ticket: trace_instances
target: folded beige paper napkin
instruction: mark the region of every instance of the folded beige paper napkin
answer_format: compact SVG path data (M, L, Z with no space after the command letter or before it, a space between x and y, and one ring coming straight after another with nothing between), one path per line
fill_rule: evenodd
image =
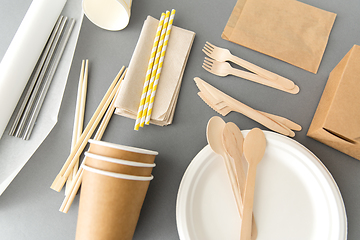
M171 124L173 117L184 71L186 64L192 45L196 33L174 26L173 25L165 56L162 70L157 89L152 112L150 123L162 126ZM158 20L150 16L148 16L144 23L139 39L129 65L127 73L124 79L118 96L115 103L116 110L115 113L130 118L136 119L142 91L152 47L158 24Z
M335 20L336 14L322 10L295 0L238 0L234 9L222 34L222 38L289 63L316 74L323 56L332 27Z

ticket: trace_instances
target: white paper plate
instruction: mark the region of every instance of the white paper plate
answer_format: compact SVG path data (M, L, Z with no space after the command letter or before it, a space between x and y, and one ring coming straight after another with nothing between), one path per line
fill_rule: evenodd
M342 240L347 238L347 222L344 204L338 188L332 176L318 158L302 145L287 137L272 132L264 131L267 141L267 146L264 157L257 167L257 171L254 206L254 213L258 231L257 240L331 240ZM179 235L181 240L199 240L240 239L240 220L228 177L222 158L211 150L210 146L206 146L200 151L187 168L180 185L177 198L176 217ZM249 131L243 131L244 136Z

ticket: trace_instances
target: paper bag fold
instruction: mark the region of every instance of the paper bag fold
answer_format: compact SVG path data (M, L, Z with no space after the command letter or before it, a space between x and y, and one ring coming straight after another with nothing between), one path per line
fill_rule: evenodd
M332 71L329 76L328 80L316 111L309 129L307 135L325 144L360 160L360 73L360 46L354 45L352 48Z

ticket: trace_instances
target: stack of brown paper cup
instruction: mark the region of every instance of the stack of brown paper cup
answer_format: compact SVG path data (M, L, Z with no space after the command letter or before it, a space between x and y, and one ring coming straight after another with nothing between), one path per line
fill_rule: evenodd
M101 141L90 140L90 146L89 151L85 153L86 157L86 162L82 166L84 170L76 234L76 240L106 239L114 239L131 240L135 230L142 206L149 184L153 177L151 174L157 152L114 144Z

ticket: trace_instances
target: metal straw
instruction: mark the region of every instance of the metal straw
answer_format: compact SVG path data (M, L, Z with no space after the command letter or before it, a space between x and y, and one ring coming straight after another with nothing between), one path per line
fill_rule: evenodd
M59 30L56 34L55 39L52 45L51 46L50 50L40 74L40 75L37 81L34 89L31 95L31 97L26 107L15 135L17 137L22 137L25 128L28 123L29 116L33 110L34 103L39 95L38 94L39 90L42 85L44 81L44 77L47 71L50 64L51 60L52 59L60 38L62 34L65 24L67 20L67 17L64 17L61 22Z
M23 138L24 140L28 140L31 134L42 105L51 82L56 71L58 65L60 61L62 55L64 51L75 23L75 19L71 19L65 31L64 30L64 35L62 41L60 42L58 51L55 56L54 61L52 65L49 73L44 83L44 86L37 101L35 105L35 107L29 119L29 123L26 127Z
M48 55L50 48L53 43L55 36L58 31L61 22L64 16L60 16L57 21L48 41L39 61L38 62L36 68L31 77L30 82L25 95L23 99L22 103L18 111L15 119L9 132L9 135L12 136L14 135L17 128L20 120L24 112L26 106L28 102L35 85L38 79L40 72L44 65L44 63Z

